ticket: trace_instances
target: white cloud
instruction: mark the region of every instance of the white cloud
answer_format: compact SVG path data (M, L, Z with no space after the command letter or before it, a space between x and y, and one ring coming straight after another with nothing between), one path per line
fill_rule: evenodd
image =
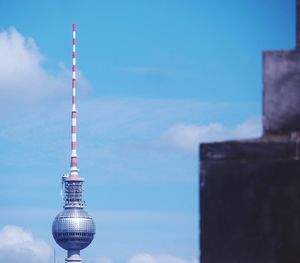
M174 147L184 151L193 153L197 152L199 143L206 142L219 141L231 139L241 139L252 138L260 136L262 128L260 118L253 118L239 124L233 127L227 127L220 123L211 123L207 125L189 125L179 124L173 125L163 133L159 141L167 146Z
M32 234L24 230L18 226L8 225L3 227L0 231L0 262L19 263L47 263L51 261L52 257L52 250L50 246L45 242L41 240L34 238Z
M136 255L131 258L130 259L128 263L198 263L198 260L194 258L192 259L185 259L180 257L176 257L171 255L164 254L160 255L151 255L146 253L142 253Z
M34 99L48 95L58 90L64 90L64 81L60 81L46 72L46 71L42 69L41 64L45 59L45 58L40 52L37 46L32 38L26 38L19 33L16 29L12 27L7 31L0 32L0 54L1 58L0 63L0 79L2 96L18 99Z
M127 262L130 263L198 263L198 260L195 258L186 259L181 257L174 256L167 254L152 255L147 253L140 253L131 257ZM102 257L97 258L96 263L113 263L114 261L108 257L104 257L100 256Z
M45 98L49 99L50 96L64 95L69 93L70 79L71 73L67 70L63 64L58 65L58 74L50 74L42 65L46 60L46 58L40 51L34 40L30 37L26 38L13 27L12 26L9 30L0 32L0 83L1 101L18 102L22 101L23 103L36 101ZM88 86L86 81L81 75L80 81L85 87ZM24 107L24 103L20 106Z
M157 263L156 261L151 255L147 254L140 254L133 256L129 261L129 263Z
M110 258L102 256L101 256L96 259L96 263L113 263L113 262Z

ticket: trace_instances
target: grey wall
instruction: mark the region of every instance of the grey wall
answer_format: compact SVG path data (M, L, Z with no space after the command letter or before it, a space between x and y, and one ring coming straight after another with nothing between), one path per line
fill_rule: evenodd
M258 141L213 143L201 145L200 209L201 215L200 221L201 233L200 239L201 249L201 263L286 263L299 262L300 255L300 163L298 159L299 147L298 143L290 141L272 142L256 140Z

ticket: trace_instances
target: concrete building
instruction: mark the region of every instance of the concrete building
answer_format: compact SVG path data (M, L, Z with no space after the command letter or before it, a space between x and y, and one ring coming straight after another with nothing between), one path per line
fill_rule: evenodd
M200 144L200 237L201 263L295 263L300 261L300 101L300 0L297 0L296 8L297 12L296 49L287 51L267 51L263 53L263 137L252 140L234 141Z

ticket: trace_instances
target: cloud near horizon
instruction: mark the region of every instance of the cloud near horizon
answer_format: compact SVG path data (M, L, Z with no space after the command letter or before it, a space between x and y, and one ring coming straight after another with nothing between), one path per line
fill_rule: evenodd
M32 234L18 226L12 225L5 225L0 231L0 262L19 263L47 263L52 262L52 248L45 242L41 240L34 238Z
M185 259L180 257L176 257L171 255L165 254L157 255L153 255L145 253L140 253L142 254L138 254L129 259L128 263L196 263L199 261L198 260L194 258L192 259Z
M198 150L199 143L219 141L227 140L232 139L246 139L253 138L261 136L262 132L262 126L260 118L252 118L240 123L233 127L229 127L224 125L220 123L210 123L206 125L193 125L177 124L173 125L162 134L160 140L165 146L176 148L176 149L191 153L196 153Z
M148 253L139 253L135 255L131 257L130 257L127 263L198 263L198 260L195 258L187 259L180 257L174 256L167 254L152 255ZM97 258L96 263L113 263L115 262L111 259L107 257L101 257Z
M35 238L30 232L26 231L19 226L13 225L5 225L0 231L0 262L19 263L48 263L52 262L53 258L53 248L44 241ZM197 263L198 261L194 258L190 259L186 259L179 257L166 254L153 255L146 253L138 253L128 259L127 263ZM110 257L99 256L95 262L98 263L113 263L114 261Z

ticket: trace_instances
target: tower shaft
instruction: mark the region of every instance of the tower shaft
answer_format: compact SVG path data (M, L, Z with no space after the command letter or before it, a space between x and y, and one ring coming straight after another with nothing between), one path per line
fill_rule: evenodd
M74 23L73 26L73 33L72 46L73 44L72 53L72 101L71 122L71 153L70 176L71 178L75 178L78 177L77 156L77 119L76 98L76 27Z

